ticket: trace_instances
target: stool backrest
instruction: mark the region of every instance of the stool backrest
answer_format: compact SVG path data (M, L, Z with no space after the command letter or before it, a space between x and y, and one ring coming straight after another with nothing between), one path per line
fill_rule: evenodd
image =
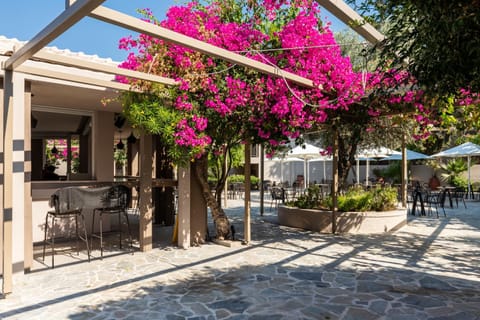
M118 207L123 208L125 209L129 207L131 199L131 189L123 185L116 185L111 187L108 191L107 196L106 194L105 205L107 207Z
M55 212L59 213L60 211L60 203L58 194L52 194L51 197L51 201L53 205Z

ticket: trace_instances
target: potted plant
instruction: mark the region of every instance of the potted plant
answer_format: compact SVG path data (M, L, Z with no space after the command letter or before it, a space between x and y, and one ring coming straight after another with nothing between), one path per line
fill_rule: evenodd
M279 224L315 231L323 232L352 233L377 233L393 231L406 224L406 209L397 209L398 197L398 192L396 188L390 187L376 187L366 190L358 186L351 188L343 194L338 196L337 206L339 210L332 217L332 198L329 196L324 198L320 192L318 187L312 187L308 188L306 193L278 208L278 218ZM336 223L332 223L334 218ZM336 228L334 231L334 224Z

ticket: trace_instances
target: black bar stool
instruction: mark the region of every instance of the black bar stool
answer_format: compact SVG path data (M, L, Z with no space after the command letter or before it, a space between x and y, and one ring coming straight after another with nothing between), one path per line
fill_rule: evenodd
M87 234L84 216L81 209L66 209L61 208L58 194L54 194L50 197L54 206L54 210L48 211L46 217L44 231L43 258L43 262L45 259L46 247L47 243L51 245L52 253L52 269L55 265L54 261L55 251L55 225L57 219L68 220L75 219L75 230L76 238L77 256L79 253L79 239L85 242L88 258L89 263L90 261L90 253ZM81 224L83 228L83 236L79 234L78 221L79 216L81 219ZM51 234L49 240L47 237L49 226L49 218L53 219L52 220L50 231Z
M126 221L130 244L130 248L133 254L133 242L128 215L128 209L131 198L131 191L127 186L121 185L115 185L110 188L104 198L104 206L93 210L92 225L92 244L93 242L93 237L99 238L100 244L101 258L103 258L104 241L103 240L103 219L104 215L110 215L114 214L118 215L119 229L120 230L108 232L117 232L119 235L119 247L122 248L122 217L124 217ZM98 213L99 217L99 233L97 234L93 233L95 222L95 218Z

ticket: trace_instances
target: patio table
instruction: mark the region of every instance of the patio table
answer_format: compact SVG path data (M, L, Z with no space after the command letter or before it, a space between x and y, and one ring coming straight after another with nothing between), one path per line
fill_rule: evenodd
M442 203L442 207L444 207L446 198L448 196L450 207L451 208L453 208L453 203L451 191L455 191L456 188L455 187L447 186L442 186L438 188L444 193L444 198L443 196L444 202Z
M414 191L413 192L413 203L411 212L413 216L414 214L415 216L417 204L417 201L421 202L420 203L421 208L420 215L424 216L426 215L425 211L424 198L422 194L422 191L420 187L416 187Z

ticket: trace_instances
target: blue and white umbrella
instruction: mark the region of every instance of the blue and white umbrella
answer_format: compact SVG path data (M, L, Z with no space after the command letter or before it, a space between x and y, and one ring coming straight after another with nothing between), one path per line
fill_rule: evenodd
M407 148L406 153L407 161L412 160L428 159L431 157L429 156L412 150L408 150ZM391 154L391 155L382 159L383 160L402 160L402 153L394 153L396 154Z
M471 156L480 156L480 146L476 144L469 142L460 145L440 152L436 154L432 155L432 157L467 157L468 175L468 194L470 194L470 168Z

